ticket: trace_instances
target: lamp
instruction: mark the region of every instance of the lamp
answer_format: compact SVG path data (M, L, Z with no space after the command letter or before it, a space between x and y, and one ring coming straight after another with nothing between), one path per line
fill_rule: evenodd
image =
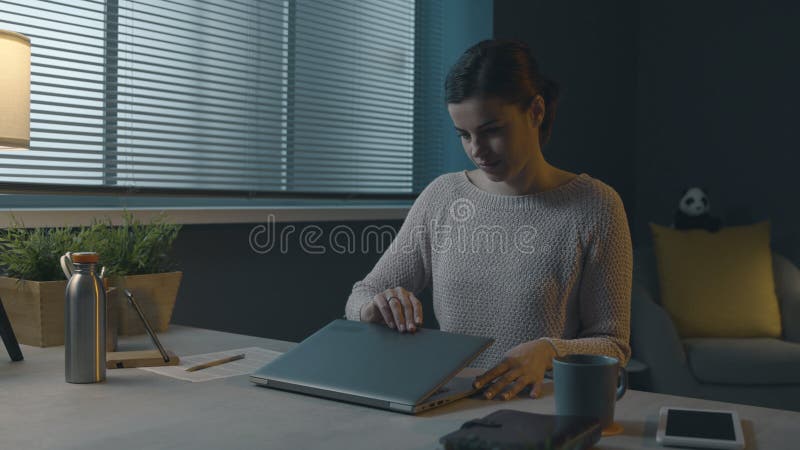
M8 31L0 30L0 82L0 151L7 150L24 150L29 148L30 134L29 118L30 114L30 39L20 34ZM0 299L0 337L13 361L23 360L23 356L5 310Z
M0 30L0 64L2 68L0 72L0 151L7 150L25 150L29 148L30 136L30 70L31 48L30 39L24 35L10 31Z

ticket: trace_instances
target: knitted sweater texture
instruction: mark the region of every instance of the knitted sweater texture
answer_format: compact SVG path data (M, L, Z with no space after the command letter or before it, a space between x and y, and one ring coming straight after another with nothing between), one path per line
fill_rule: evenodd
M531 195L511 196L489 193L475 186L463 171L439 176L416 199L393 242L367 277L355 284L345 307L347 319L360 320L361 307L379 293L389 288L402 287L416 295L432 284L433 308L440 327L444 331L495 338L495 343L473 362L471 366L487 368L500 362L504 353L516 345L539 338L547 338L559 356L578 353L598 354L616 357L625 365L630 356L630 301L632 277L632 252L629 228L621 199L610 186L583 173L561 186Z

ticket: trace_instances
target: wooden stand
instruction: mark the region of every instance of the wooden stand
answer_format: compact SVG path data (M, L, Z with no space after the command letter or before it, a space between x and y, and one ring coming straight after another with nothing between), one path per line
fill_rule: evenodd
M135 310L150 337L158 350L111 352L106 352L106 369L125 368L144 367L167 366L179 364L179 357L172 352L163 348L156 334L132 294L128 289L123 289L123 292L127 298L130 304Z
M169 361L165 361L159 350L144 350L140 351L106 352L106 369L126 368L145 367L179 365L179 357L171 351L165 351L169 357Z

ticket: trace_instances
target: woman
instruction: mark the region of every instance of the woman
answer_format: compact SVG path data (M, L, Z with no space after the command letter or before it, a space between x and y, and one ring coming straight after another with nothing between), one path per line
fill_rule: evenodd
M417 198L393 243L364 280L356 283L345 307L348 319L382 323L401 332L414 332L423 322L421 302L416 295L432 282L434 312L443 331L493 337L496 343L474 361L474 365L489 369L475 380L475 387L487 387L484 397L510 399L532 384L531 397L539 396L545 371L552 367L552 357L576 353L604 354L618 358L624 365L630 356L629 328L632 263L630 235L623 205L614 189L584 173L578 175L552 166L543 157L541 149L551 134L558 92L556 84L542 77L528 47L521 42L492 40L480 42L465 52L451 69L444 84L447 107L466 154L478 166L476 170L445 174L434 180Z

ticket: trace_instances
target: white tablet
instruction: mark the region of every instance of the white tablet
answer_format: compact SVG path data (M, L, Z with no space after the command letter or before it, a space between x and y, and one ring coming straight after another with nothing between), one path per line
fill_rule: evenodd
M686 446L702 448L725 449L744 449L744 439L740 420L736 411L698 409L674 407L662 407L660 411L659 424L656 437L658 443L664 446Z

